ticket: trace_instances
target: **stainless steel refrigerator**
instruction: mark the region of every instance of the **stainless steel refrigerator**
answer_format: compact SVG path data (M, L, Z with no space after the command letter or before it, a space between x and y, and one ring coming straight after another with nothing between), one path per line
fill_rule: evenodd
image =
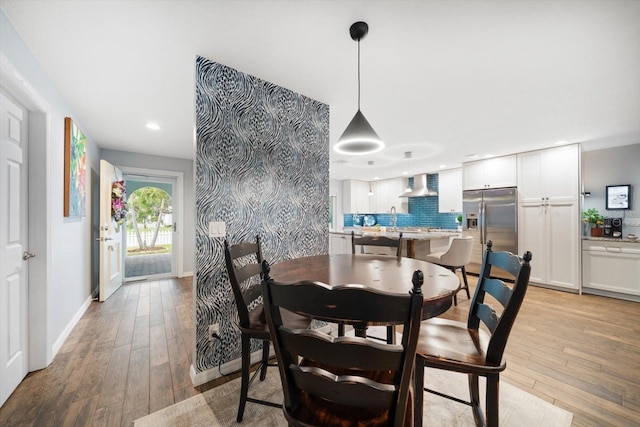
M517 191L515 187L506 188L482 190L468 190L463 192L463 235L474 237L474 245L471 264L482 264L482 254L486 246L487 241L491 240L493 244L492 251L508 251L518 254L517 241Z

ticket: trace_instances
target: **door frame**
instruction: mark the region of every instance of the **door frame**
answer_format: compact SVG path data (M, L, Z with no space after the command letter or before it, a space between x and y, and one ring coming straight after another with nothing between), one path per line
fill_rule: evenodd
M38 255L28 263L28 349L29 354L28 371L46 368L53 361L53 340L51 334L52 317L51 268L50 262L52 254L51 241L51 222L50 213L52 209L51 186L48 177L51 172L50 161L51 161L50 124L54 109L3 53L0 51L0 89L22 105L28 112L29 125L28 130L28 201L29 205L28 222L28 250Z
M174 213L174 222L176 222L175 238L172 244L173 255L176 263L175 268L175 273L177 277L183 277L184 273L184 254L182 249L183 241L183 226L184 222L183 218L184 188L184 172L151 169L118 165L115 166L122 171L124 176L129 175L142 175L153 178L175 179L174 193L172 197ZM122 261L124 266L125 251L123 251L123 257ZM127 237L123 234L123 240Z

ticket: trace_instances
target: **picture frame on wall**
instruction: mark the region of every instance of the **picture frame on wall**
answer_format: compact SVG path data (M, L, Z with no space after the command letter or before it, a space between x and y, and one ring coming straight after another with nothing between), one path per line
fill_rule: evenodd
M64 217L81 217L85 216L86 202L86 189L87 185L86 176L86 147L87 141L86 137L73 121L70 117L65 117L64 152Z
M630 209L631 185L610 185L606 187L606 210L623 210Z

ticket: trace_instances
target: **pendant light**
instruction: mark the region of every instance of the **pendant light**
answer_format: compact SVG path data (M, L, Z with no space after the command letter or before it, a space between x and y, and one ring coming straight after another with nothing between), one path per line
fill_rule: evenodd
M407 169L408 171L409 159L412 158L412 152L408 151L404 153L404 156L406 160L407 165ZM409 184L409 180L407 177L407 187L406 187L404 192L406 193L410 193L412 190L412 189Z
M334 147L335 151L342 154L355 155L361 155L374 153L380 151L384 148L384 143L376 133L360 110L360 41L368 32L368 25L364 22L356 22L350 26L350 34L352 39L358 43L358 110Z

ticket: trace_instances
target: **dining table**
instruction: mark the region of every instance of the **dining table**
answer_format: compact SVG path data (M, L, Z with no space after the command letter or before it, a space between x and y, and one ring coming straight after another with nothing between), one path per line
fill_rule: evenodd
M275 281L291 283L304 280L323 282L331 287L347 284L357 284L389 293L406 294L413 288L412 279L414 271L421 270L424 276L424 283L422 287L423 298L423 320L440 315L451 307L454 294L460 289L460 280L456 274L445 268L423 260L383 255L361 254L326 254L292 259L278 262L270 266L270 275ZM366 328L356 328L356 335L366 336Z

